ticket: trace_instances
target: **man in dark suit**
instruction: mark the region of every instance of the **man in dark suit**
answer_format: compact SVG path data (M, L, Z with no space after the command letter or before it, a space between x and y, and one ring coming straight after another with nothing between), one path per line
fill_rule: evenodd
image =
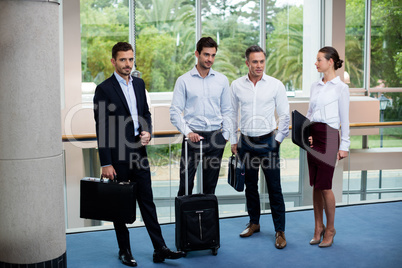
M102 177L124 181L133 181L137 183L136 197L146 227L154 247L153 262L162 262L166 259L176 259L184 256L185 252L174 252L166 247L157 218L156 209L153 199L150 170L145 146L150 142L152 130L151 117L146 99L145 86L143 79L130 76L134 61L133 47L128 43L120 42L113 47L111 61L115 69L113 75L97 86L94 98L94 109L99 155L102 168ZM119 248L119 258L123 264L130 266L138 265L131 253L129 234L128 228L124 222L115 221L114 225Z

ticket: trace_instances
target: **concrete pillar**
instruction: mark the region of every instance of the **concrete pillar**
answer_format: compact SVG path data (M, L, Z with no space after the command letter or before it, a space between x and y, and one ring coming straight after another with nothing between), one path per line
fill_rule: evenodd
M325 3L325 34L324 41L326 46L332 46L337 50L339 55L342 60L345 60L345 40L346 18L346 0L327 0ZM336 75L340 76L340 77L343 82L344 78L345 64L343 64L342 68L340 68L336 71Z
M304 1L303 12L303 70L302 68L303 75L303 79L302 92L296 92L296 97L310 97L310 92L311 84L316 81L320 79L320 74L317 70L314 64L315 64L318 51L321 47L321 4L321 0L310 0L308 1Z
M0 267L12 267L8 264L40 264L36 267L66 267L65 211L64 206L64 169L61 138L60 107L59 4L52 0L19 1L1 0L0 6L0 117Z

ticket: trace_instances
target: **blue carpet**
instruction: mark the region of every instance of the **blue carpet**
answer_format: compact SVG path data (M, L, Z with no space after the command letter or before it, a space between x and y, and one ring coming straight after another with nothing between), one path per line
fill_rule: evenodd
M308 245L314 230L313 210L286 213L286 231L287 247L281 250L276 249L274 245L274 232L271 214L261 216L261 231L248 238L240 238L239 233L244 229L249 217L240 217L220 220L221 246L217 256L213 256L209 250L191 252L184 258L177 260L167 260L162 264L153 264L152 259L153 248L148 235L144 227L130 228L130 235L132 252L140 267L266 267L402 267L402 202L385 203L340 207L336 209L335 227L337 231L333 246L329 248ZM69 268L104 267L110 268L119 267L128 267L121 264L118 258L117 244L114 231L108 230L67 235L67 263ZM174 224L162 225L162 231L168 247L175 250L175 229Z

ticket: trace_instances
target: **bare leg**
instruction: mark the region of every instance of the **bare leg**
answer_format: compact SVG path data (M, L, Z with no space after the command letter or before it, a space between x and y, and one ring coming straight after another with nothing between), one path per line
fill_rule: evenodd
M314 187L313 192L313 207L314 209L315 227L313 240L321 240L321 234L325 227L323 221L324 205L324 201L323 197L322 190L316 189Z
M326 243L331 243L332 240L335 233L334 221L335 217L335 206L336 208L335 202L335 198L332 190L328 190L324 190L322 191L322 195L324 199L325 208L325 212L327 221L327 225L323 241L321 242Z

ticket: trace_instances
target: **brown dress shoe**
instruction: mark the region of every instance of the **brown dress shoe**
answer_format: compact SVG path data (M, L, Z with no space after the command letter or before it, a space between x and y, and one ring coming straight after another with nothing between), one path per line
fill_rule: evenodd
M275 247L279 249L283 249L287 244L284 232L282 231L277 231L275 237L276 235L275 246Z
M254 233L256 233L260 231L260 225L258 224L249 223L244 231L240 233L240 237L248 237L252 235Z

